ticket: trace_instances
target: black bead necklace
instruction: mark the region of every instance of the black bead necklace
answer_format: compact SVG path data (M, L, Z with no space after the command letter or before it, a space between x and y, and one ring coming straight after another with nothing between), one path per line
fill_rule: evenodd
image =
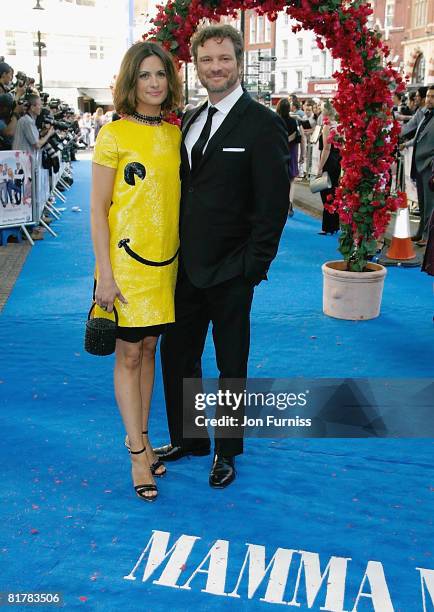
M142 114L136 111L130 114L133 118L142 123L149 125L156 126L161 125L162 121L162 119L161 115L155 116L150 116Z

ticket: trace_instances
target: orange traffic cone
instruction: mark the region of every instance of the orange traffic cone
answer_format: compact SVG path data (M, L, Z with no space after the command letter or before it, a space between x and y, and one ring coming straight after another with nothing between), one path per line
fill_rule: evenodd
M397 211L395 225L391 244L386 256L387 258L397 260L407 260L414 259L416 256L410 235L410 221L406 195L403 204Z

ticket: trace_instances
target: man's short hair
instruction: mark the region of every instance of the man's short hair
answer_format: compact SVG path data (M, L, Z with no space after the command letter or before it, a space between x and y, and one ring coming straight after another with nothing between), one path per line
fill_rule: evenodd
M34 93L30 94L25 98L29 108L31 106L33 105L39 100L41 99L39 95L37 94L32 94Z
M215 25L208 26L197 31L194 35L191 42L191 50L195 63L197 63L198 46L203 46L206 41L211 39L215 39L222 41L225 39L230 39L233 43L237 65L242 67L243 63L244 43L241 33L232 26L227 24Z
M292 99L291 105L292 104L298 111L301 107L301 105L298 99Z

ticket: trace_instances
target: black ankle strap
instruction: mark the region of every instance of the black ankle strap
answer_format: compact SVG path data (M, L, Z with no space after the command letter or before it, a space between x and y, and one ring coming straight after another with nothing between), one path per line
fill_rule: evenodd
M142 431L143 436L144 435L147 435L148 434L148 430L146 431Z
M144 452L145 452L146 448L145 446L142 450L138 451L134 451L130 450L130 453L133 454L140 454Z

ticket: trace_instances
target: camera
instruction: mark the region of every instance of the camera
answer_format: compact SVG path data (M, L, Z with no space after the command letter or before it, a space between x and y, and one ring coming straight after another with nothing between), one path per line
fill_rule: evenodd
M27 84L28 80L27 75L22 71L18 71L16 74L15 79L14 88L19 87L23 87Z
M42 103L43 106L47 106L49 95L47 92L39 92L39 95L41 99Z

